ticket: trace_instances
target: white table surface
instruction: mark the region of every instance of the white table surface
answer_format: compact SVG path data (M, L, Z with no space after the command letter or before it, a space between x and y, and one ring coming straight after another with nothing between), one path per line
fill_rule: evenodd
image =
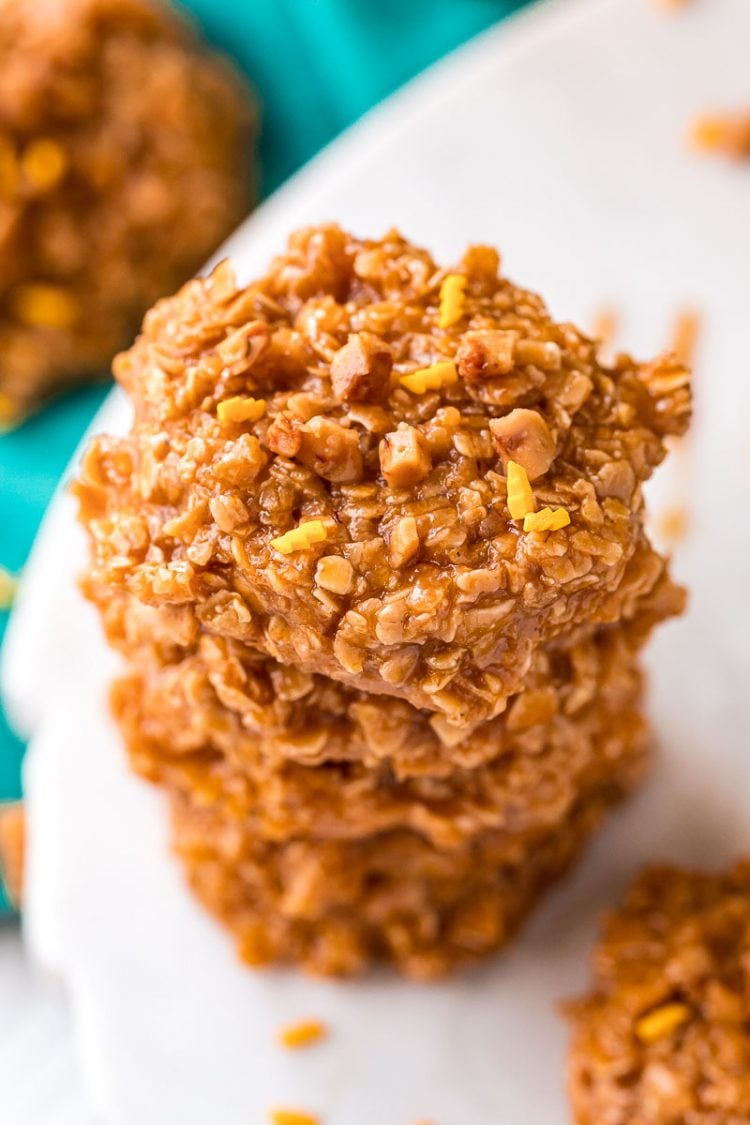
M61 992L31 969L23 949L18 923L4 920L0 925L0 1120L9 1125L95 1125L95 1119L87 1109L74 1051L67 1005Z

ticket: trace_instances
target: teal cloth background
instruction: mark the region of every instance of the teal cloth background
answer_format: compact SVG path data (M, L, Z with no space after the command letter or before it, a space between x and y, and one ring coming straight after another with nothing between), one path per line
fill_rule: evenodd
M438 58L522 5L523 0L186 0L181 6L191 12L210 41L228 52L253 82L262 104L263 126L261 141L262 191L265 196L360 115ZM84 429L106 393L106 386L71 393L15 432L0 436L0 564L15 572L21 570L50 497ZM0 709L0 800L20 796L20 766L23 749ZM0 645L9 615L0 612Z

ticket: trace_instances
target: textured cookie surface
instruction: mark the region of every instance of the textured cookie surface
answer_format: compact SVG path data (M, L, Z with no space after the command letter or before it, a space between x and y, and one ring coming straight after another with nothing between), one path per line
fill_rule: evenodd
M59 387L85 377L105 375L116 351L130 342L147 307L189 277L238 223L250 205L255 115L248 90L224 62L201 47L184 18L157 0L4 0L0 8L0 424L11 424Z
M664 437L683 431L689 414L688 373L671 359L641 366L623 356L612 369L599 365L594 344L570 325L554 323L541 300L501 277L496 252L476 246L449 272L394 232L377 242L354 239L335 226L299 232L266 276L241 290L227 265L152 310L136 345L118 360L115 373L135 404L135 422L128 438L95 442L85 462L81 496L95 545L92 582L125 588L148 606L188 606L204 631L245 642L284 663L374 692L396 695L461 727L498 715L521 684L540 644L579 626L619 618L617 591L643 537L641 484L665 454Z
M750 863L744 861L725 875L710 875L658 867L647 871L637 880L621 908L610 914L595 956L594 990L587 998L570 1006L574 1032L569 1064L569 1085L573 1114L578 1125L743 1125L750 1120Z

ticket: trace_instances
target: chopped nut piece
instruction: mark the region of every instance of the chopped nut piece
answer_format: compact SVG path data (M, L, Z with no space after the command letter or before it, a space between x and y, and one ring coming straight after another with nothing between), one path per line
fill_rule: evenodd
M249 514L245 505L239 496L229 494L213 497L209 503L209 508L214 521L222 532L231 533L237 528L248 522Z
M316 584L322 588L336 594L345 595L351 592L354 586L355 578L354 569L349 561L341 556L330 555L322 557L317 564L315 576Z
M235 396L219 403L217 407L217 417L221 423L234 423L253 422L262 417L266 409L266 400L240 396Z
M516 519L523 519L529 514L534 512L535 506L533 494L527 474L524 468L513 460L509 460L506 467L507 479L507 500L511 518Z
M452 273L447 275L442 284L439 297L439 317L438 324L441 329L449 328L456 324L464 315L465 307L465 292L467 285L467 279L464 275Z
M301 1111L285 1109L276 1109L271 1111L270 1119L273 1125L320 1125L320 1120L317 1116Z
M692 1012L688 1005L678 1002L666 1004L648 1013L639 1019L635 1025L635 1034L643 1043L651 1043L669 1036L692 1017Z
M562 508L553 509L546 507L535 513L531 512L524 517L524 532L536 532L558 530L570 524L570 517L568 512Z
M380 398L387 391L393 362L393 352L387 344L372 333L362 332L349 335L348 342L333 357L330 370L333 392L337 399L348 402L358 402Z
M284 1048L295 1049L308 1046L318 1042L327 1037L328 1031L326 1024L318 1020L307 1020L282 1028L278 1036L279 1042Z
M0 566L0 611L9 609L13 603L16 593L18 583L16 578L7 570Z
M61 180L67 169L67 157L61 146L51 139L39 138L29 143L21 157L21 168L26 179L36 188L41 191L49 190Z
M545 371L558 371L561 366L561 351L559 345L553 341L543 341L532 339L519 339L516 344L514 352L514 358L517 364L524 365L534 365Z
M362 474L363 465L357 432L344 426L330 418L317 415L301 426L299 431L301 442L297 458L324 479L336 482L350 482L358 480Z
M496 447L506 469L509 461L514 460L524 468L530 480L535 480L546 473L554 460L556 452L555 441L543 417L536 411L518 407L502 418L490 420L489 426Z
M271 422L266 433L265 442L270 450L282 456L293 458L297 455L301 447L302 439L299 422L284 414L280 414Z
M405 423L400 423L397 430L386 435L380 444L379 450L382 473L390 487L395 488L409 487L426 477L431 470L432 464L427 444L422 434L415 428Z
M428 390L434 390L454 384L457 380L456 364L452 361L440 361L409 374L401 376L400 383L415 394L423 394Z
M420 542L416 520L412 515L399 520L391 531L388 542L388 553L389 561L394 568L399 568L415 557L419 550Z
M509 373L514 368L514 353L518 335L515 331L497 329L469 331L463 335L456 354L458 370L461 377L469 381L476 381L495 378Z
M78 318L79 308L74 298L62 287L41 283L27 283L17 286L11 295L11 301L13 313L19 322L29 327L64 329L72 326Z
M281 553L287 555L297 551L306 549L315 544L326 540L328 535L325 525L322 520L314 519L301 524L296 528L292 529L281 536L271 540L271 546Z

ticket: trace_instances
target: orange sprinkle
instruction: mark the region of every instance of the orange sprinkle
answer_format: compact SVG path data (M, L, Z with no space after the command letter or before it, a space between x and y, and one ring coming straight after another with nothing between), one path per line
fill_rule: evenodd
M693 363L701 325L700 317L697 311L693 309L685 309L678 313L675 323L671 346L672 351L680 363L688 367L692 367Z
M9 899L17 906L22 899L25 846L25 822L23 806L19 801L9 803L0 803L0 879L8 894Z
M594 319L592 334L595 340L599 342L601 348L607 348L612 345L619 329L619 317L617 311L609 306L599 310Z
M553 509L546 507L535 513L531 512L524 517L524 532L532 532L551 531L558 530L570 524L570 515L564 508L557 508Z
M288 1049L296 1049L314 1044L327 1037L328 1031L327 1027L323 1022L316 1020L307 1020L282 1028L278 1035L279 1044Z
M422 394L429 390L438 389L443 386L447 386L457 382L458 376L455 363L451 361L439 361L429 366L400 377L400 383L413 393Z
M273 1125L321 1125L320 1119L315 1115L300 1111L280 1108L272 1110L270 1115L270 1119Z
M533 494L526 470L519 463L509 459L507 466L507 491L508 507L512 519L523 519L529 514L534 512L535 506Z
M706 115L697 119L692 126L690 137L693 145L701 151L719 153L733 159L742 160L750 158L750 110L733 113Z
M312 545L326 540L328 533L323 520L315 519L303 523L271 541L271 546L281 553L287 555L297 551L307 549Z
M664 539L674 542L681 540L688 534L690 524L689 515L685 507L680 505L676 505L664 510L658 518L657 527L660 534Z
M466 297L465 292L467 285L467 279L464 275L452 273L446 276L441 286L439 298L439 317L438 324L441 329L445 329L451 327L459 321L464 314Z
M232 423L253 422L264 416L266 408L266 400L243 396L235 396L220 402L217 406L217 416L220 422Z
M670 1035L691 1018L692 1012L688 1005L678 1002L665 1004L648 1013L639 1019L635 1026L635 1034L643 1043L651 1043Z

